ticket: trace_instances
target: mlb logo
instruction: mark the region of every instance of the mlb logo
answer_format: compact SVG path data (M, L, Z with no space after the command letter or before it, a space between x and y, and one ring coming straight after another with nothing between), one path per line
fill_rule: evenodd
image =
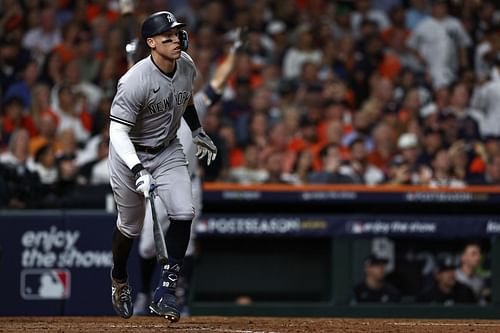
M22 298L28 300L60 300L69 298L70 294L70 271L63 269L26 269L21 272L20 294Z
M208 226L208 221L205 219L200 219L196 225L195 224L196 232L200 233L204 233L208 232L209 227Z
M363 223L359 222L354 222L353 224L352 222L352 227L351 229L352 233L356 234L360 234L363 233L364 229L364 227Z

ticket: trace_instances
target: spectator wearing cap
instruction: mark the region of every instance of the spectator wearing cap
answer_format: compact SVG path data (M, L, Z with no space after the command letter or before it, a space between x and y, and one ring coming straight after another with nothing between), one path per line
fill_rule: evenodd
M408 132L402 134L398 139L397 145L399 152L405 161L409 166L413 173L418 169L418 158L420 151L420 147L417 135L414 133Z
M430 102L420 108L419 113L419 126L422 130L423 133L427 128L438 128L439 126L439 117L438 108L435 102Z
M432 0L431 15L420 22L412 32L408 40L408 46L414 51L416 55L427 68L432 78L432 82L434 87L446 86L456 80L459 69L468 65L466 49L471 45L471 41L461 22L457 19L448 15L448 6L446 0Z
M343 2L337 2L335 8L335 14L334 19L332 23L332 30L333 36L336 40L340 40L345 37L353 38L352 37L351 19L352 7L350 4Z
M289 43L286 31L287 28L285 23L280 20L272 20L267 24L266 32L269 37L268 42L268 47L270 51L270 61L281 66L285 53L289 46Z
M423 129L422 138L422 148L420 154L418 158L418 164L430 165L433 158L439 149L444 148L443 135L443 131L437 128L427 127Z
M376 185L382 183L385 178L384 173L377 167L369 163L367 159L368 154L364 140L365 139L359 138L352 142L349 148L350 150L350 158L348 164L341 167L342 173L347 175L353 178L355 183L371 185Z
M352 304L365 303L390 303L399 302L401 297L398 289L385 280L386 274L386 265L388 260L373 254L364 259L364 270L365 276L363 281L354 286Z
M413 184L413 175L409 165L404 159L401 155L395 155L388 164L386 184L395 185L409 185Z
M477 300L472 290L467 286L456 280L455 271L457 267L452 257L445 257L438 260L434 275L434 282L429 286L424 288L416 297L416 302L437 303L445 305L453 305L457 303L475 303Z

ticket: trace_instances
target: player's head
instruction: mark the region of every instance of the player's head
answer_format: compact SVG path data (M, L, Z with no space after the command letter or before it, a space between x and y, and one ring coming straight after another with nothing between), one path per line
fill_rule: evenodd
M182 50L186 50L188 46L188 41L187 32L180 29L187 25L184 23L178 22L173 14L167 11L160 11L149 16L142 24L141 30L142 38L149 48L153 48L150 40L148 39L158 36L166 36L166 37L156 41L164 44L175 43L175 37L179 39L179 44Z

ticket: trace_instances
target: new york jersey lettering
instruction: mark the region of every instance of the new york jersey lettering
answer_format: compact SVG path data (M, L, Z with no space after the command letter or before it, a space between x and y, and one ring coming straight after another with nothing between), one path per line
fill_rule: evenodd
M172 108L172 104L171 99L172 101L172 95L170 95L168 99L164 99L161 101L152 103L148 105L148 109L150 114L154 114L162 112L164 112L171 109Z
M175 96L176 102L178 106L181 105L185 104L185 102L189 99L190 95L190 92L186 91L179 91Z

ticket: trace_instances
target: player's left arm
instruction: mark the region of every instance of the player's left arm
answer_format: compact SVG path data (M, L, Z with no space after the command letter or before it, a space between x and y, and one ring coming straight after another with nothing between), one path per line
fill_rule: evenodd
M223 60L215 69L213 76L205 87L195 94L193 99L199 117L202 122L209 108L219 101L222 97L223 91L226 86L230 76L234 71L238 55L243 49L247 42L247 28L238 28L231 32L233 42Z
M205 132L200 122L193 100L192 95L188 101L188 105L185 110L183 117L192 132L193 142L197 147L197 151L196 155L200 160L207 154L207 166L216 158L217 148L210 138Z

